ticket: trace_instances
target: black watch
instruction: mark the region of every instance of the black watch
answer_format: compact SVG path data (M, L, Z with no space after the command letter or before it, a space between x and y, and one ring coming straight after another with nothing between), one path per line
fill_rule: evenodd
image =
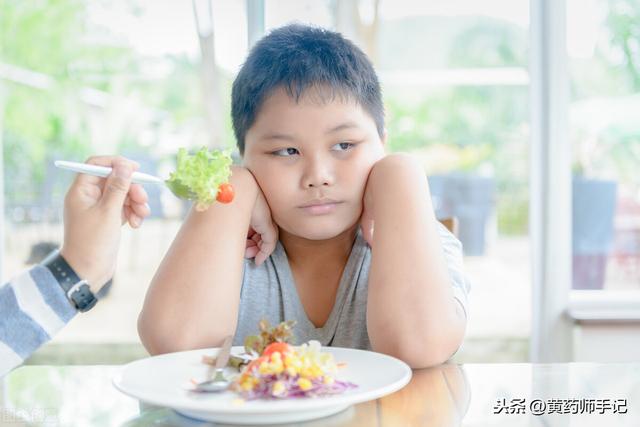
M90 289L87 281L80 278L67 262L60 254L57 249L50 254L40 264L49 269L65 293L70 302L81 312L86 312L96 305L97 299Z

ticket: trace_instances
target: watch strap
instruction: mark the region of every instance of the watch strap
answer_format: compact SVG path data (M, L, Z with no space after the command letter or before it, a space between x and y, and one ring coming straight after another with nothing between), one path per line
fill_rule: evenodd
M96 304L97 300L94 294L90 289L87 281L80 278L77 274L57 250L49 254L41 264L49 269L60 286L61 286L70 302L81 312L85 312L92 308Z

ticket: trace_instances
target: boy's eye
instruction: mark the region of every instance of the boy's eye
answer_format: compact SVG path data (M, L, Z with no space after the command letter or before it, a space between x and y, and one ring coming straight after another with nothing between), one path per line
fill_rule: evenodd
M299 154L298 150L295 148L289 147L283 149L277 150L271 153L272 154L277 156L281 156L285 157L294 155Z
M341 142L337 144L335 144L332 148L332 150L339 151L346 151L352 148L355 144L348 142Z

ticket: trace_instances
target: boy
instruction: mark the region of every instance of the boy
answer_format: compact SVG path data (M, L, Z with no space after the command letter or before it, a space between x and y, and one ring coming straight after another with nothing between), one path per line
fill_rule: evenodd
M466 283L461 271L462 250L458 241L435 220L425 173L419 164L404 154L384 155L385 135L381 94L377 76L365 54L338 33L300 25L288 25L273 31L254 46L234 83L232 94L232 119L243 166L234 167L231 181L238 197L231 205L215 204L205 212L191 211L157 272L148 291L138 326L143 345L153 354L219 345L226 335L235 334L234 344L241 345L245 336L256 332L259 319L266 318L271 324L296 319L294 331L297 344L315 338L325 345L370 349L398 357L415 368L439 364L451 357L460 346L466 325Z

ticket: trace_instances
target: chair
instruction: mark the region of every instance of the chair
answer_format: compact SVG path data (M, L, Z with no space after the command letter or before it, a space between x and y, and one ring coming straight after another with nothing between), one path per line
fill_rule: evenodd
M458 230L459 226L457 217L448 217L444 218L439 218L438 221L444 225L453 235L457 237L458 235Z

